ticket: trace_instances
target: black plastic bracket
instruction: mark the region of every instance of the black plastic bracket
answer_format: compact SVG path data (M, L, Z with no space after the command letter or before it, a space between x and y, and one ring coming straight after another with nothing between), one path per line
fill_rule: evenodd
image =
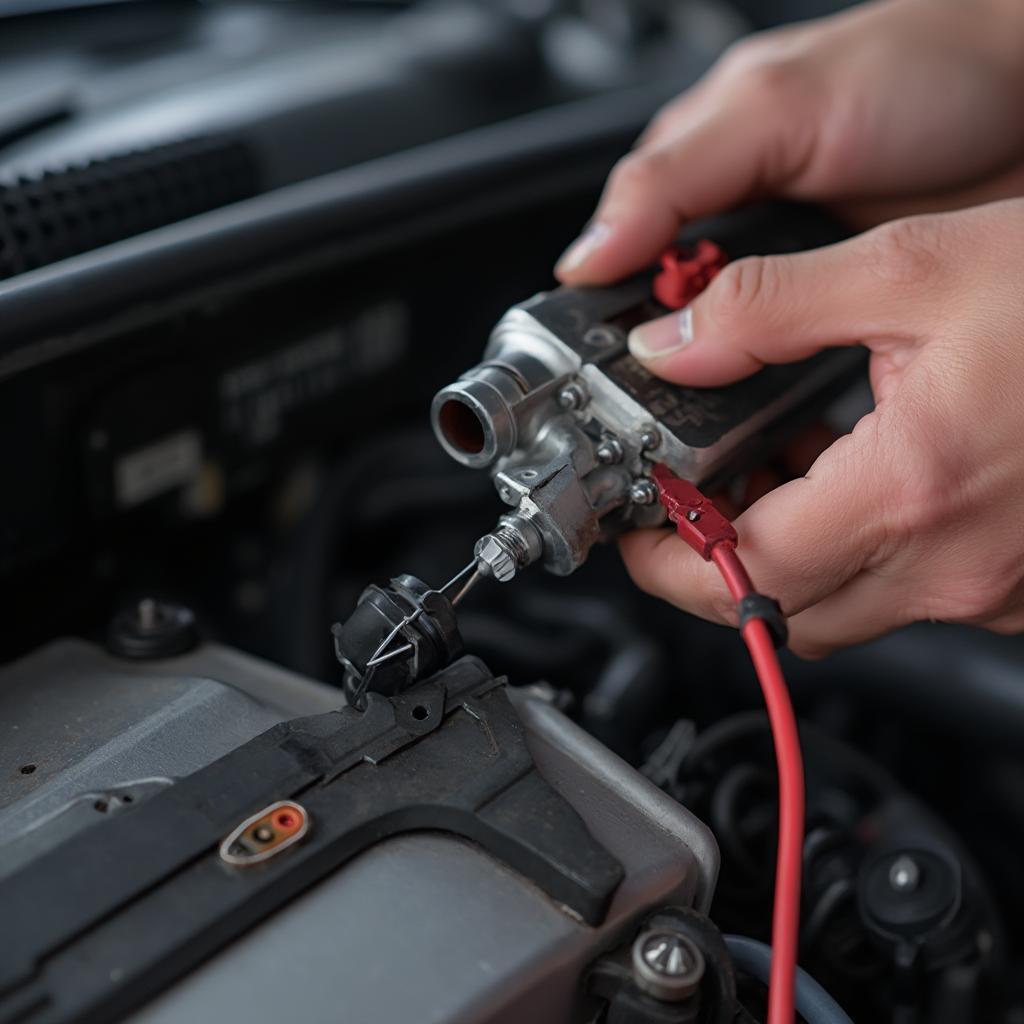
M591 924L599 924L623 873L620 864L592 837L579 815L539 774L526 747L521 724L500 681L475 658L465 657L426 682L392 699L370 693L363 713L350 708L283 723L124 813L102 821L0 882L0 901L13 942L5 943L0 962L0 1022L110 1021L131 1010L310 885L377 841L416 829L444 830L474 841ZM231 868L218 855L219 842L243 820L278 799L301 801L312 825L305 839L257 867Z

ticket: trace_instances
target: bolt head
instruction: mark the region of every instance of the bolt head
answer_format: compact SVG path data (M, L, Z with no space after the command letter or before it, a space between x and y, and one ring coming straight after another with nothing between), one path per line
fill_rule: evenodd
M901 855L894 860L889 871L889 882L892 888L899 892L911 892L916 889L920 881L920 868L917 862L911 857L907 855Z
M491 575L499 582L507 582L514 578L518 567L514 558L492 535L486 535L476 544L475 556L482 572Z
M701 514L699 510L695 509L691 509L691 510L687 512L686 517L689 522L696 522L700 520Z
M615 464L620 463L624 455L623 449L621 443L615 438L607 438L599 444L596 450L596 454L598 461L606 465Z
M687 998L697 990L705 970L705 959L698 947L685 936L666 928L657 928L640 934L635 941L632 952L633 971L636 982L641 989L656 998L665 1001L677 1001Z
M630 498L633 503L640 505L649 505L653 504L657 501L658 495L657 488L653 481L646 479L642 479L634 482L631 487L630 492Z
M584 343L594 348L607 349L625 342L625 334L621 329L610 324L597 324L586 331L583 337Z
M650 451L658 447L661 442L661 437L660 433L655 427L651 426L644 429L640 436L640 443L643 450Z
M563 408L572 411L576 411L582 409L586 404L588 396L584 390L579 384L571 383L562 388L559 392L558 397L558 403Z

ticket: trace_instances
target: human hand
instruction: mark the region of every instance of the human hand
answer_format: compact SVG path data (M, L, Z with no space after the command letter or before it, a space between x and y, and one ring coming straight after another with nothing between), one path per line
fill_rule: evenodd
M963 211L894 221L834 246L795 255L747 258L728 265L687 310L636 329L633 350L662 351L646 364L668 380L699 386L720 385L752 373L765 364L798 360L826 346L864 344L870 351L870 374L877 408L818 457L807 474L762 496L736 520L743 557L759 590L777 598L790 619L790 647L802 656L817 656L910 622L927 619L973 623L1001 632L1024 631L1024 281L1024 198ZM713 565L701 561L671 532L647 529L623 537L621 547L629 572L642 588L709 619L735 623L735 608Z
M635 149L614 169L589 229L566 253L555 272L565 284L602 284L645 267L674 239L682 222L723 211L747 199L768 195L832 203L859 225L877 223L906 212L953 208L1024 193L1024 133L1019 116L1024 89L1024 6L1016 0L885 0L817 21L754 36L738 43L703 80L659 113Z

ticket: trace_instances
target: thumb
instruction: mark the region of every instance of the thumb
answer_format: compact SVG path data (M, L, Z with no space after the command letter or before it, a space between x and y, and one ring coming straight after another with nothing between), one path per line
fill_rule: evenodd
M934 295L942 265L937 256L937 217L919 217L896 221L832 246L790 255L744 258L726 266L702 294L681 311L635 327L629 337L630 352L653 372L668 380L694 386L718 386L750 375L766 364L791 362L808 357L823 348L905 337L910 307L921 308L920 297Z

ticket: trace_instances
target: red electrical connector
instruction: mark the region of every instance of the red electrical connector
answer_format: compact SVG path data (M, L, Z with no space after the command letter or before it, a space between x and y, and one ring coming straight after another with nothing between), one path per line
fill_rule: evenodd
M736 551L738 536L734 527L695 486L676 477L662 464L652 470L661 500L680 537L704 559L714 561L739 609L741 633L750 653L765 700L777 759L779 782L779 830L772 928L772 958L769 989L768 1024L792 1024L795 1012L794 995L798 948L804 818L804 774L796 722L786 683L775 650L775 642L785 643L785 623L777 604L756 591Z
M692 250L673 248L665 251L660 258L662 270L654 277L653 292L656 299L670 309L680 309L689 303L709 284L728 261L728 257L719 246L707 239L700 239Z

